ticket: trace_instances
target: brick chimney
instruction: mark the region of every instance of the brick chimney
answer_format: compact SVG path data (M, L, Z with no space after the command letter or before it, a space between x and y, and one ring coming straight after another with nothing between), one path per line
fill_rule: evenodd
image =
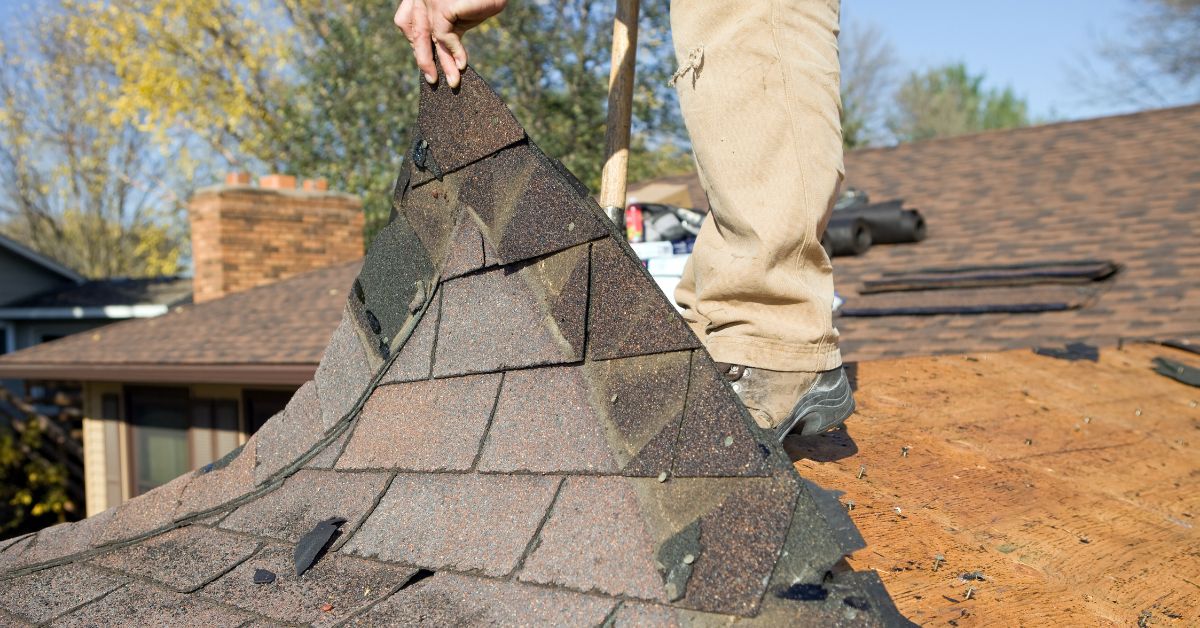
M283 279L308 271L361 258L364 252L363 239L364 218L360 201L356 196L328 191L325 179L306 180L298 190L296 177L276 174L261 177L256 187L247 173L230 173L225 184L202 189L190 200L189 209L194 267L193 298L198 303Z

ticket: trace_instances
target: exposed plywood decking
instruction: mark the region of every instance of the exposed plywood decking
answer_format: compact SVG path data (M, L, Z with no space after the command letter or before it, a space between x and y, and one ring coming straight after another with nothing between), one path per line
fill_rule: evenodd
M850 561L855 569L877 569L904 615L922 625L1136 625L1141 617L1152 627L1200 624L1200 427L1200 390L1170 380L1151 371L1151 358L1163 354L1199 366L1200 357L1152 344L1102 350L1099 362L1057 360L1027 351L861 363L857 369L859 410L845 433L835 433L807 445L793 437L786 444L801 474L828 488L844 491L842 503L854 502L851 515L869 544ZM985 581L964 581L960 575L982 571ZM931 569L938 553L946 558L938 572Z

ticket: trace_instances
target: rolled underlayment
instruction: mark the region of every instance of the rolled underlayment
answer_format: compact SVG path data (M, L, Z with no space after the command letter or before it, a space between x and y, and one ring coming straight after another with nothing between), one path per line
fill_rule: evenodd
M875 573L851 572L841 559L864 543L835 498L801 478L775 441L755 426L696 339L575 178L537 149L497 96L469 69L459 90L424 85L413 148L395 190L395 215L374 241L315 377L243 447L221 460L98 515L0 543L0 623L110 624L235 626L258 622L463 625L722 625L734 621L766 626L906 625Z

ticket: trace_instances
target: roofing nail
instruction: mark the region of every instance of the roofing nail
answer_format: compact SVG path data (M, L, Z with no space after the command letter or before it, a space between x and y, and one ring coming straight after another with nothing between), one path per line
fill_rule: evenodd
M663 483L661 482L666 482L668 478L668 474L664 471L665 472L660 472L660 473L657 478L658 482Z
M1135 410L1135 416L1139 416L1139 418L1142 414L1142 412L1140 408Z
M695 556L692 554L688 554L683 557L683 563L688 565L693 564L695 560Z
M1034 440L1027 438L1024 440L1024 444L1028 446L1032 445Z
M866 470L866 466L864 465L860 465L856 477L858 479L862 479L864 475Z
M939 570L942 563L945 559L943 554L937 554L934 559L933 570L935 573Z
M905 446L903 447L902 448L902 456L903 458L907 458L908 454L909 454L910 448L909 446Z
M1090 424L1092 420L1092 417L1088 416L1084 418L1085 425L1086 424Z
M618 395L614 394L611 398L611 403L616 403L618 400Z
M974 592L974 588L969 586L965 594L965 599L972 599L973 597Z
M849 511L853 511L855 504L853 501L847 501L846 506L847 510Z
M726 447L728 447L732 445L734 441L733 437L731 435L727 435L724 439L722 444Z

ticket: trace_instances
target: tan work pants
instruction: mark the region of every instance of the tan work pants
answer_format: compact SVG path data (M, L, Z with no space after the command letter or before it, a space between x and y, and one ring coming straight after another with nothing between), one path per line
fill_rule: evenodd
M684 316L717 361L788 371L822 371L841 365L837 331L832 326L833 277L831 264L819 241L843 175L837 38L840 0L671 0L671 19L674 43L681 70L676 83L685 123L692 140L700 178L712 206L675 294Z

